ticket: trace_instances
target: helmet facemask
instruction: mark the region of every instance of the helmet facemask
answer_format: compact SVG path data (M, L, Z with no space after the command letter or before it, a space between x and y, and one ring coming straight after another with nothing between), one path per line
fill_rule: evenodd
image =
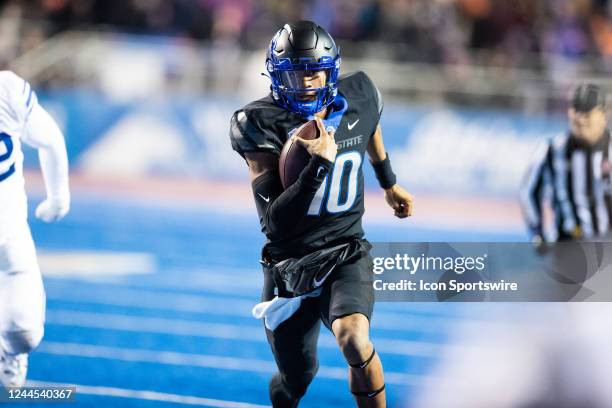
M296 64L287 59L276 62L268 61L267 68L272 82L271 87L274 98L285 108L306 117L313 115L330 105L337 94L337 80L340 63L340 58L333 60L305 63L304 62ZM310 77L316 83L321 76L325 76L323 87L304 87Z

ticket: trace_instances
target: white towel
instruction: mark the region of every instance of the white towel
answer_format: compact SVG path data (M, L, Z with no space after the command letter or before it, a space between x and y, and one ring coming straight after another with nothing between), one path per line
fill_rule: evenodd
M272 299L272 300L260 303L254 306L252 310L253 317L257 319L265 318L265 325L267 329L273 331L283 322L290 318L299 308L303 299L310 297L317 297L321 294L322 288L315 289L316 290L298 297L290 298L281 298L277 296Z

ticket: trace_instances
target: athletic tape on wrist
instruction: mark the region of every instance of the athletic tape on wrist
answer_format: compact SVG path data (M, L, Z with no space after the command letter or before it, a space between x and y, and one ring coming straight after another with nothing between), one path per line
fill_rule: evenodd
M384 160L377 163L373 163L373 167L377 179L382 189L387 189L395 185L397 180L396 176L391 167L389 156L388 153Z

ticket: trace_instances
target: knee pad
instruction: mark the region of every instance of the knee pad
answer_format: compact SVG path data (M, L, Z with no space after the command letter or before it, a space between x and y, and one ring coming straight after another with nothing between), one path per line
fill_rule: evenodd
M283 382L280 374L278 373L274 375L269 384L269 393L270 399L272 403L273 408L296 408L299 402L300 397L293 397Z
M44 329L41 325L38 329L30 330L8 331L1 334L1 343L0 345L7 354L16 355L16 354L29 353L37 347L41 341L44 333Z

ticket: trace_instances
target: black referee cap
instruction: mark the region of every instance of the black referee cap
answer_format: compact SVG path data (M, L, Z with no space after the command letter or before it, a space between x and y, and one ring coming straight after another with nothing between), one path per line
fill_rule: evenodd
M604 90L593 84L581 84L575 88L570 105L578 112L588 112L597 107L604 108L606 103L606 94Z

